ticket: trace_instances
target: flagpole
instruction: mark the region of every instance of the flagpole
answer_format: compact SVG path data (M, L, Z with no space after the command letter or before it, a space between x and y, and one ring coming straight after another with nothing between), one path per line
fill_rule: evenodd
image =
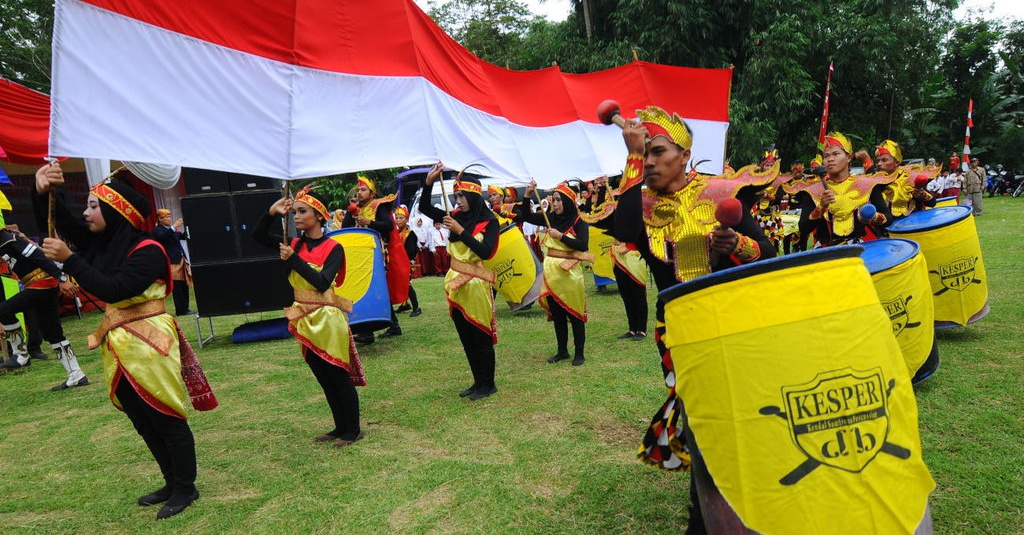
M822 117L817 144L817 154L810 164L812 168L823 164L824 144L827 131L828 118L829 114L829 99L832 74L834 70L834 63L830 62L827 75L827 80L824 100Z
M970 134L970 130L973 126L973 99L969 99L969 104L967 116L967 121L965 133L965 137L961 167L962 171L967 171L969 169L970 149L969 144Z

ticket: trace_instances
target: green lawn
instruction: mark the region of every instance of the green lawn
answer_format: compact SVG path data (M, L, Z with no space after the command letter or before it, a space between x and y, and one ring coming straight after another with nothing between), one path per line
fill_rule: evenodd
M440 277L414 281L425 313L417 319L402 315L403 335L360 348L370 385L360 390L366 440L342 450L311 439L331 428L324 398L292 340L235 345L230 342L231 330L244 322L281 316L277 313L214 318L217 339L198 353L222 405L215 411L190 415L198 449L200 501L174 519L155 523L155 509L135 506L135 498L162 485L154 461L128 421L107 401L99 353L86 350L84 339L100 320L98 313L64 323L92 385L54 394L47 390L64 376L57 361L36 362L29 371L0 376L0 533L561 533L680 533L686 524L688 476L655 470L634 460L636 447L647 422L664 396L654 343L616 340L626 325L618 295L589 288L588 361L582 368L544 363L555 350L553 332L539 308L513 315L504 307L499 310L498 395L474 403L456 396L472 379L445 307ZM989 283L991 314L974 326L940 333L941 369L917 390L925 459L938 484L931 501L936 533L1024 533L1024 425L1021 418L1024 297L1020 244L1024 226L1024 199L986 199L986 215L978 220ZM182 326L194 341L196 327L189 321Z

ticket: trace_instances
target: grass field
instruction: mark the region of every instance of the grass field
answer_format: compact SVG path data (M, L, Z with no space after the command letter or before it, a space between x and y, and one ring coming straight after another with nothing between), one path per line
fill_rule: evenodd
M47 391L65 375L56 360L36 362L29 370L0 377L0 528L3 533L547 533L679 533L687 524L688 476L649 468L635 460L636 447L647 422L664 395L654 343L616 340L626 328L620 300L614 291L599 293L589 286L588 360L584 367L544 362L555 351L552 329L539 308L513 315L504 307L499 310L498 394L476 403L456 396L472 379L445 308L440 277L415 280L424 315L400 318L405 334L360 348L370 385L360 390L365 440L345 449L312 442L312 437L329 430L330 417L322 394L292 340L234 345L230 331L246 321L279 317L280 313L214 318L216 340L198 352L222 406L212 412L190 414L198 446L200 500L177 518L155 523L155 509L136 506L135 498L162 485L154 460L127 420L107 401L99 352L85 350L85 336L99 323L99 313L65 321L65 328L93 385L57 393ZM986 199L986 216L977 219L989 281L991 314L977 324L939 334L942 367L917 390L924 457L938 485L931 502L936 534L1024 534L1024 446L1022 349L1024 201L1017 198ZM186 320L183 329L194 341L195 325Z

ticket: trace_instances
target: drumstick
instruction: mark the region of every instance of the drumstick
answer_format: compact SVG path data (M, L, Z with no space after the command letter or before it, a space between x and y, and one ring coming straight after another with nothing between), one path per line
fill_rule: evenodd
M288 238L288 233L287 212L282 219L282 244L287 245L289 241ZM288 198L290 194L290 184L288 181L284 181L284 198Z
M55 192L53 187L51 187L48 193L48 195L47 235L51 238L56 238L57 236L56 232L55 209ZM52 157L45 158L51 166L57 163L57 159Z
M445 193L444 183L443 170L442 173L438 178L441 188L442 196L442 200L445 209L446 215L450 215L451 211L446 192Z

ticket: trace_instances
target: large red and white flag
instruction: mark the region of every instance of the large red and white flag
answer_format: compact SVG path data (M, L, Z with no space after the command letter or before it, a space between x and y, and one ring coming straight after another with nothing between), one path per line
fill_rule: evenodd
M598 123L595 110L602 99L618 99L627 118L650 103L680 114L694 130L693 160L709 160L701 170L720 172L724 156L731 69L693 69L638 62L587 75L565 74L555 67L531 72L510 71L481 61L452 40L410 0L296 0L211 1L207 0L57 0L54 36L50 154L162 163L285 178L306 178L343 172L432 163L440 159L453 168L479 161L496 176L523 180L534 176L543 186L570 177L584 178L622 171L626 153L619 128Z

